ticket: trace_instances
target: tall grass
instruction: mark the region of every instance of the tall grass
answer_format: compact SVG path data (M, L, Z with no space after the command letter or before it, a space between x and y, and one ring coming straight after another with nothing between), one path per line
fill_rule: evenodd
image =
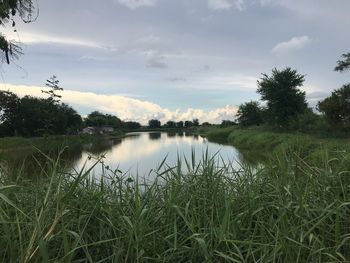
M218 167L216 159L204 154L199 163L195 161L195 155L192 160L178 161L177 167L167 167L165 162L155 171L156 177L154 183L144 184L143 180L126 176L103 165L103 160L97 160L95 165L102 165L102 175L98 181L89 175L93 167L87 167L80 171L67 170L59 166L59 160L48 159L51 164L50 168L40 171L43 179L39 182L25 180L25 171L20 169L12 175L0 170L0 262L345 262L350 259L350 156L346 155L338 159L328 159L325 151L324 160L316 168L295 155L287 154L276 157L261 168L242 167L237 171L229 164ZM12 178L18 178L15 183Z

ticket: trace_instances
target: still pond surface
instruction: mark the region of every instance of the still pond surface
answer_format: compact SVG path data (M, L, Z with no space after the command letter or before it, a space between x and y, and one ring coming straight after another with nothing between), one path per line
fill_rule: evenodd
M243 161L243 157L237 149L231 146L210 142L205 138L183 132L176 132L172 133L166 132L139 132L137 133L128 133L124 138L116 140L109 140L102 143L106 144L100 150L94 149L97 146L92 144L85 146L80 158L75 162L75 166L78 170L82 168L91 155L93 158L85 165L88 167L94 163L94 159L101 155L105 155L104 164L109 166L113 170L117 169L127 174L136 175L143 177L148 175L152 169L157 169L166 156L165 163L171 167L176 166L179 157L185 166L184 159L191 161L193 151L195 154L195 160L200 161L207 150L210 157L214 156L219 162L231 163L237 168L241 165L238 164ZM101 171L101 167L97 166L93 171L97 176Z
M194 151L196 163L202 160L203 155L207 152L210 157L214 156L217 165L221 166L223 162L230 164L234 168L239 169L242 163L246 163L253 164L257 159L257 154L255 151L251 156L248 151L243 154L233 146L210 142L207 139L200 136L182 132L139 132L137 133L128 133L125 137L117 139L111 139L99 138L93 143L84 144L78 143L70 144L65 150L60 158L63 164L70 169L73 167L79 172L84 167L89 168L95 163L97 158L104 156L103 163L112 170L118 170L128 176L136 176L152 179L150 175L151 170L156 170L166 157L166 165L159 170L163 171L168 167L175 167L180 158L185 169L185 158L191 162ZM0 153L0 169L11 170L21 169L28 176L35 178L40 178L43 174L45 167L50 167L49 162L46 156L50 156L54 160L58 157L58 152L63 149L62 141L48 141L45 148L40 151L32 149L15 149L5 152ZM93 175L98 177L102 171L102 165L97 165L92 171Z

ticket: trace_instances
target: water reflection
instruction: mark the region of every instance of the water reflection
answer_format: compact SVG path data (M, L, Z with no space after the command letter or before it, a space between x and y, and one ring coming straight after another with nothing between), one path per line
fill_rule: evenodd
M135 133L128 135L120 141L122 142L115 145L110 149L102 154L105 154L104 164L110 166L112 170L117 169L135 175L144 176L148 174L150 170L155 169L163 160L166 155L167 157L166 162L169 166L173 166L177 164L178 158L182 159L186 158L190 161L193 150L198 161L201 159L203 154L208 150L210 156L217 154L218 163L223 161L232 164L238 168L242 161L242 157L234 147L215 143L209 142L203 137L183 132L171 132L167 133L163 132L143 132L136 136ZM83 152L82 159L76 163L77 168L82 167L83 163L91 153L87 152ZM94 172L98 175L100 167ZM96 158L99 156L93 156Z
M161 132L150 132L149 135L149 139L152 140L159 140L161 137Z
M238 169L241 163L245 163L257 165L263 158L257 158L258 154L254 152L240 151L234 147L226 145L210 142L206 139L200 136L184 132L140 132L138 133L130 133L125 137L121 139L104 139L102 138L91 143L71 145L61 153L61 165L81 169L90 156L97 158L102 155L106 156L103 162L113 170L118 169L124 172L129 172L134 175L145 176L153 169L162 162L165 156L168 156L166 161L169 166L174 166L177 162L178 158L183 158L191 159L193 150L198 161L207 150L211 156L217 154L218 163L223 162L230 163ZM24 150L10 151L0 154L0 164L3 170L12 170L21 169L33 177L40 176L49 164L48 158L56 159L62 149L62 143L51 144L47 149L38 150L33 148ZM93 171L97 174L101 173L101 168L97 168ZM92 165L94 161L91 160L87 163Z

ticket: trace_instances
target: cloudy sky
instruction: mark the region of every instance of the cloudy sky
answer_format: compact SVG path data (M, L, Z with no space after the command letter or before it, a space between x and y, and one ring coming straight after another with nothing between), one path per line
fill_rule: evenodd
M233 119L238 105L247 101L259 99L256 89L256 81L261 77L261 73L269 73L274 67L281 68L289 66L307 75L304 88L311 106L334 90L350 80L350 75L332 71L341 54L350 51L349 18L350 0L135 0L38 0L40 13L36 22L29 24L17 23L17 33L13 33L11 28L2 28L2 32L21 42L25 53L14 65L1 65L0 89L9 89L21 94L40 95L40 91L47 78L54 74L58 76L64 89L63 99L84 115L95 109L114 114L125 120L136 120L145 123L151 118L158 118L163 121L198 118L202 121L219 122L223 119Z

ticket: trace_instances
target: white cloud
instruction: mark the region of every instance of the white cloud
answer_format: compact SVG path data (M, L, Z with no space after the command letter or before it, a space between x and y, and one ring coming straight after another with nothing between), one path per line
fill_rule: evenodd
M244 10L245 6L244 5L244 0L208 0L208 8L214 10L229 10L234 7L239 10L241 11Z
M19 35L12 31L9 31L6 35L9 39L13 39L21 43L28 44L53 44L66 45L86 47L92 48L109 49L114 49L109 47L108 47L96 42L86 39L71 37L54 35L50 34L43 33L27 32L21 32L19 39L18 37Z
M276 54L285 54L302 49L308 45L312 42L312 39L310 37L306 36L301 36L299 37L294 37L287 41L279 43L274 47L273 46L272 52Z
M133 10L142 7L146 7L153 6L155 5L157 0L115 0L113 1L119 3L119 4L127 7L128 8Z
M91 110L91 111L96 110L116 115L124 120L131 120L146 124L150 119L155 118L160 120L164 123L170 120L179 121L191 120L197 118L202 122L219 123L223 120L229 119L233 120L237 111L237 107L232 105L208 111L200 109L194 109L190 108L184 111L180 110L172 111L154 103L119 95L112 95L98 94L90 92L86 92L69 90L65 90L61 93L62 97L62 101L71 105L76 108L82 107ZM5 84L0 86L0 90L9 90L21 96L30 95L32 96L43 97L41 90L46 89L42 87Z

